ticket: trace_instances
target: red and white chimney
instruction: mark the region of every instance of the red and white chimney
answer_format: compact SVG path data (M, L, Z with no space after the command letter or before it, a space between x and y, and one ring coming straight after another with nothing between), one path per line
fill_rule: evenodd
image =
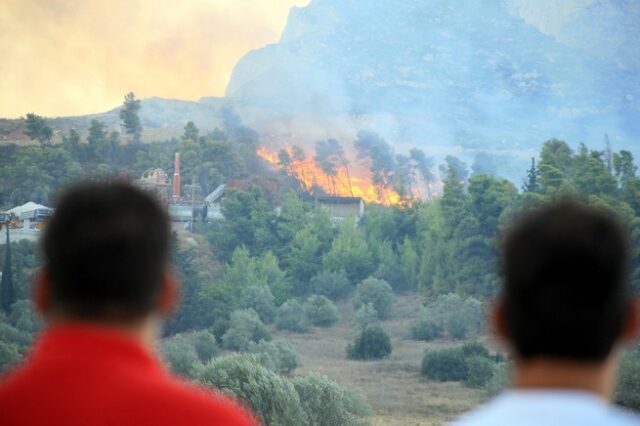
M175 156L174 166L173 187L173 197L174 201L178 201L181 196L181 187L180 164L180 153L176 151Z

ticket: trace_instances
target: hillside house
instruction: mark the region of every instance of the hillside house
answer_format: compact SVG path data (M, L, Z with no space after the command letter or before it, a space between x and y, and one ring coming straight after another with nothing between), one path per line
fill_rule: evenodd
M316 205L326 209L329 213L330 217L333 222L340 222L348 218L353 218L357 223L364 213L365 204L363 199L359 197L347 197L325 196L319 196L315 198Z

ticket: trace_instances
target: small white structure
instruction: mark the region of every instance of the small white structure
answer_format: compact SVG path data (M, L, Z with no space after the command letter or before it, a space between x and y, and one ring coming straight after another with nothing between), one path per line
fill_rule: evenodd
M26 214L27 215L32 212L39 209L50 209L49 207L30 201L22 205L15 207L7 211L9 213L13 213L16 217L21 217Z

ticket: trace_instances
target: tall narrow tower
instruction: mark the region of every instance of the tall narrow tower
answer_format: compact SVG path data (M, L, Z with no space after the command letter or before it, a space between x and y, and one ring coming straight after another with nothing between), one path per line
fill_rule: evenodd
M180 153L176 151L175 156L174 168L173 185L173 200L178 201L181 196L181 187L180 164Z

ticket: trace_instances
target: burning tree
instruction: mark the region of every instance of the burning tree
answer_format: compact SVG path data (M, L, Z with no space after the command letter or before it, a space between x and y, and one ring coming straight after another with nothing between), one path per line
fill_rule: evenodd
M391 199L398 196L395 190L393 177L396 170L396 163L394 154L390 145L376 133L370 131L362 130L358 132L354 145L358 154L358 158L368 162L372 182L375 186L380 198L390 204L395 204L398 200Z
M335 139L322 140L315 143L315 154L310 158L301 147L294 145L283 148L275 152L262 147L257 150L257 154L266 161L279 167L299 182L301 189L312 194L319 190L327 194L345 197L359 197L368 202L390 205L409 203L417 197L422 197L420 190L421 183L426 184L428 196L432 197L429 187L436 177L430 172L434 162L419 149L412 150L410 155L396 154L388 143L376 133L362 130L358 133L354 145L359 161L352 168L341 142Z
M345 192L352 196L354 195L348 166L349 163L342 147L337 139L329 139L329 140L316 142L315 147L316 154L314 159L326 176L330 190L331 195L338 195Z

